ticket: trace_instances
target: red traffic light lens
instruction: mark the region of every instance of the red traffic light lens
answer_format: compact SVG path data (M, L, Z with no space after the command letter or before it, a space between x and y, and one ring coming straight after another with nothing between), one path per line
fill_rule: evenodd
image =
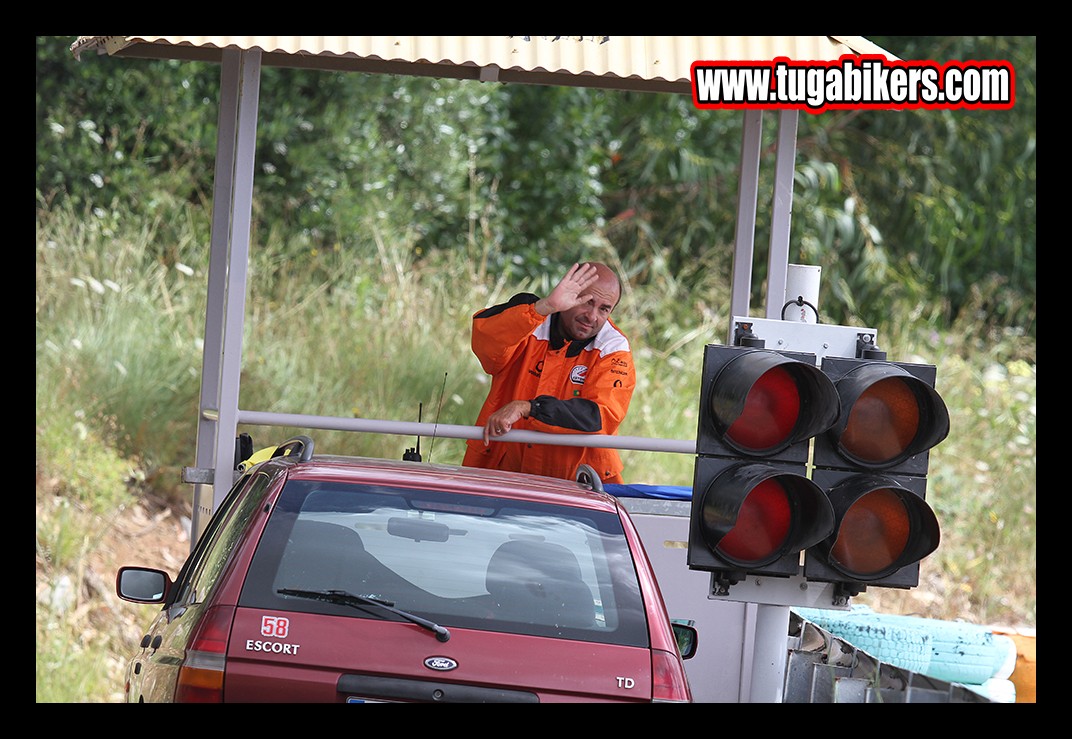
M726 432L726 436L741 448L753 450L765 450L785 444L795 429L800 414L801 402L800 391L794 378L785 368L778 366L762 374L748 391L741 414Z
M907 451L919 432L920 416L919 402L916 395L906 382L899 378L894 377L881 380L865 390L851 408L846 426L840 440L842 447L854 457L866 463L883 464L902 457Z
M824 490L804 475L805 465L781 462L751 463L701 456L696 459L690 529L688 561L690 568L726 572L743 578L747 573L785 577L797 574L800 564L800 553L831 538L835 529L834 508Z
M861 496L845 512L830 554L845 570L865 577L883 573L895 565L901 558L910 539L912 528L909 513L900 495L887 488L880 488Z
M697 443L697 454L733 457L760 457L798 463L807 462L809 438L830 430L839 417L841 408L840 397L831 379L815 365L815 355L797 352L778 352L764 349L708 345L705 349Z
M781 549L790 531L793 511L786 488L775 479L770 479L756 485L742 502L735 525L719 542L717 549L728 557L743 563L766 562Z

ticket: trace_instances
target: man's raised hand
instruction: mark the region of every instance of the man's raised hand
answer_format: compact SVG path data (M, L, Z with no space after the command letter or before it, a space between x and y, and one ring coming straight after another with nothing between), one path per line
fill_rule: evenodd
M592 294L585 292L598 280L598 272L594 265L587 263L582 265L575 263L548 296L537 302L536 307L537 311L544 315L569 309L586 302L592 298Z

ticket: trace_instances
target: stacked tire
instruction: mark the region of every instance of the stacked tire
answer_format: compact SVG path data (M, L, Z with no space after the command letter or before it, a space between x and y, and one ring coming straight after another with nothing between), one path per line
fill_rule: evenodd
M1012 639L978 625L897 615L879 614L864 606L854 606L848 611L801 608L794 609L800 616L881 661L910 671L948 682L983 687L983 692L997 702L1013 702L1007 699L1011 689L1015 701L1015 691L1008 679L1015 667L1017 654L1016 646Z

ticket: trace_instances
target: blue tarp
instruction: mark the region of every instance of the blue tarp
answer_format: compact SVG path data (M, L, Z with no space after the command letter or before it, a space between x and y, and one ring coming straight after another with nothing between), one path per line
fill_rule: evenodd
M687 486L673 486L638 484L605 484L604 488L606 492L617 497L627 497L678 500L692 500L692 488Z

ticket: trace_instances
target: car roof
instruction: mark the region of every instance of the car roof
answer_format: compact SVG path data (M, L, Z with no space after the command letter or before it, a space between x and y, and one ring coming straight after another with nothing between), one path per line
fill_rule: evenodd
M468 494L500 496L513 499L573 506L617 513L620 506L616 498L605 493L594 491L576 482L530 474L415 461L351 456L317 455L306 461L291 461L289 479L329 479L339 481L356 481L404 487L417 487ZM283 462L290 461L286 456L272 461Z

